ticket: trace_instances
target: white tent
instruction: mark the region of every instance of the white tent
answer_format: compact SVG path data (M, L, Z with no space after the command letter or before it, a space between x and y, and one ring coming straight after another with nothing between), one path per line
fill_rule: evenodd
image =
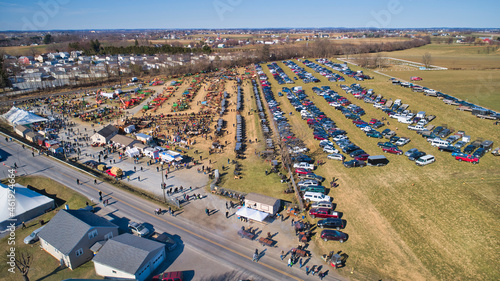
M0 230L4 230L11 223L20 224L24 221L27 221L45 213L45 211L54 207L54 200L18 184L14 186L15 194L14 194L9 190L9 186L0 183L0 205L4 207L0 209ZM15 199L15 207L10 211L7 207L12 199L13 195ZM11 211L14 211L12 214Z
M126 153L128 157L135 157L139 155L140 154L139 150L135 147L132 148L128 147L127 148L125 152Z
M249 219L255 220L261 222L270 214L268 213L262 212L257 210L245 207L241 207L236 213L237 216L240 216L245 217Z
M13 106L8 112L2 115L2 118L6 120L9 124L16 125L24 125L39 122L47 121L48 119L39 116L35 114L18 108Z

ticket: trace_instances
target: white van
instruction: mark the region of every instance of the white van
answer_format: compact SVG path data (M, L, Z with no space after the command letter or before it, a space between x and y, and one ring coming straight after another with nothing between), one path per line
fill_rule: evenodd
M436 138L434 139L430 142L432 146L448 146L450 145L449 142L446 141L438 138Z
M303 199L307 202L314 201L312 202L330 201L331 201L331 197L318 192L305 192L303 196Z
M431 163L435 161L435 157L432 155L428 155L430 154L426 155L425 155L419 158L415 161L416 165L421 166L423 166Z

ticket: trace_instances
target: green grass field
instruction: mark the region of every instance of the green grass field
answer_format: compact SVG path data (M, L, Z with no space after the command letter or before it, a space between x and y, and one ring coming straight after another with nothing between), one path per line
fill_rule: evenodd
M36 242L35 244L27 245L23 243L24 238L28 236L31 232L40 227L39 220L43 220L47 222L55 215L57 211L64 207L64 204L68 204L74 210L85 206L85 202L89 200L70 189L50 179L43 177L19 177L15 179L18 183L25 186L30 185L41 191L51 195L57 196L56 202L63 205L58 205L56 209L26 223L27 229L22 229L19 227L16 231L16 254L27 253L32 255L33 261L29 271L28 277L32 280L58 281L70 278L91 279L103 279L95 274L94 266L92 262L88 262L74 270L67 268L59 269L59 261L46 252L40 249L40 242ZM1 280L22 280L22 276L16 268L16 273L12 274L7 272L7 264L4 262L5 256L4 254L0 266ZM7 245L7 237L5 237L0 240L1 245Z
M415 147L436 156L437 162L420 168L403 156L387 155L391 163L385 167L368 167L360 169L347 169L338 161L328 160L312 137L312 131L294 110L285 97L276 97L283 110L295 112L289 120L295 133L306 141L317 160L324 160L328 163L319 167L316 172L330 180L332 176L339 178L340 187L329 191L347 223L345 232L349 234L349 241L342 243L317 241L324 253L341 250L349 256L346 267L338 271L342 274L360 280L386 279L401 280L498 280L500 274L495 262L500 258L498 244L499 236L498 186L500 182L498 158L488 154L483 157L479 165L458 162L447 153L438 151L414 132L406 129L404 125L391 120L390 128L397 131L398 135L410 137L412 141L403 150ZM388 82L386 77L365 71L374 76L375 80L360 82L362 86L373 89L387 98L401 98L412 110L425 111L438 117L431 123L438 125L445 124L458 130L464 130L474 138L481 137L500 143L500 132L493 122L474 118L470 113L460 112L436 99L417 94ZM314 94L310 88L316 86L327 85L356 104L364 108L367 113L363 120L388 116L371 106L346 94L338 87L310 69L298 62L296 63L321 79L321 83L303 85L300 81L295 86L302 86L312 101L337 123L338 127L347 131L351 140L373 156L383 153L375 144L380 140L367 137L339 112L330 107L323 98ZM278 63L291 78L295 77L288 67ZM281 90L282 85L278 85L271 79L275 93ZM346 77L346 84L357 83L354 79ZM262 68L270 75L265 64Z

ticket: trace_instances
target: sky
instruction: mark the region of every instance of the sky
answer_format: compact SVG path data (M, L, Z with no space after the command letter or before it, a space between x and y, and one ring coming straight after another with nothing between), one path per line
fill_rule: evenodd
M359 0L355 1L321 0L300 1L294 0L147 0L139 1L113 0L0 0L0 30L22 30L26 31L45 30L141 29L208 28L296 28L305 27L310 28L333 27L362 28L366 27L389 28L471 27L469 28L500 28L500 0L482 0L472 1L454 0Z

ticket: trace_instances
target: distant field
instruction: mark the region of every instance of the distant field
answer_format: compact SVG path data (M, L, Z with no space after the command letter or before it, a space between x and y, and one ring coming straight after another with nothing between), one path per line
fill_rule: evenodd
M4 47L0 47L0 51L10 55L17 56L23 56L32 55L32 50L34 50L36 54L46 53L47 51L47 45L39 45L37 46L20 46Z
M492 69L496 69L500 68L500 49L495 51L491 46L488 52L488 46L479 46L455 44L430 44L425 46L399 51L380 53L384 56L392 57L409 60L422 63L422 55L426 53L430 53L432 57L432 64L453 69L467 69L471 70Z
M390 128L402 136L411 137L411 142L403 150L415 147L436 156L437 162L420 168L403 156L388 155L389 166L345 169L339 161L328 160L312 137L312 131L294 110L286 98L275 96L284 112L294 112L290 119L293 130L311 148L316 160L325 160L326 164L318 168L316 172L330 180L332 176L339 178L339 187L330 191L338 210L348 222L345 232L349 234L349 240L345 243L316 241L322 248L321 254L331 251L341 251L349 256L346 268L339 269L340 273L355 280L499 280L500 276L497 262L500 258L499 244L500 214L498 209L499 199L500 170L499 159L489 154L484 156L478 165L457 162L447 153L438 151L414 132L407 130L405 125L389 120L391 124L382 128ZM500 141L500 132L493 122L476 118L467 113L458 111L435 98L426 97L389 83L386 77L364 70L370 75L376 76L374 80L359 82L362 86L374 89L376 93L392 99L400 98L413 110L424 111L437 116L434 125L446 124L456 130L464 130L475 139L479 137L493 140L497 147ZM347 131L350 139L371 155L383 154L376 144L380 140L367 137L338 111L329 106L323 98L313 93L311 89L315 86L327 85L356 104L364 108L367 114L362 119L388 117L383 112L343 92L337 85L342 83L332 83L297 61L298 66L304 67L323 82L306 84L299 81L293 85L279 85L271 78L274 94L280 91L282 86L302 86L311 100L330 117L334 120L339 128ZM295 76L285 65L279 62L284 71L291 77ZM354 79L346 77L347 81L341 84L358 83ZM263 65L263 69L269 75L267 66Z

